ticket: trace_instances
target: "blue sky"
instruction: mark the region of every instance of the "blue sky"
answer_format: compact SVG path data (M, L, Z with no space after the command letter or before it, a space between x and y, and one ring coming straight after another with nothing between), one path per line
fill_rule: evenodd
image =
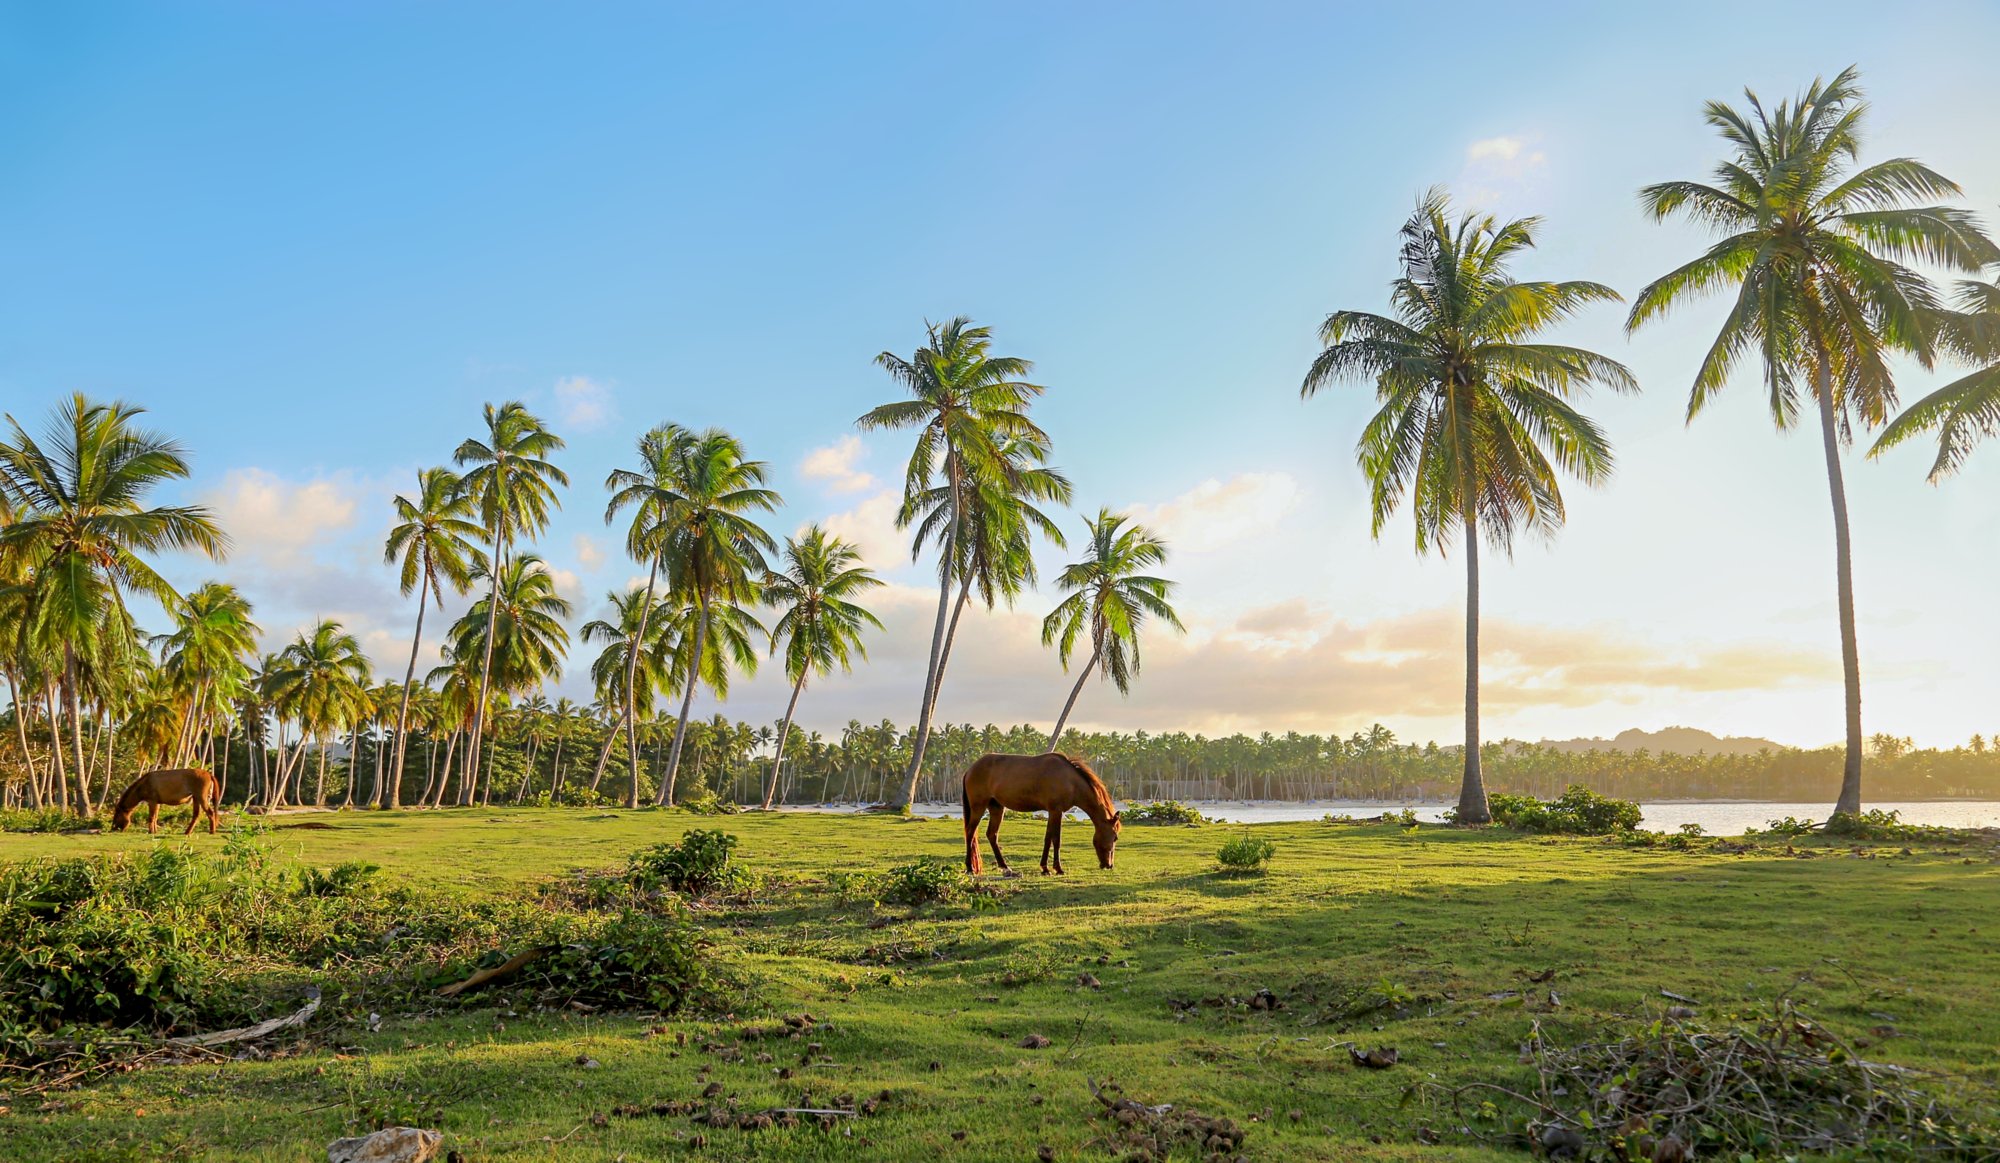
M391 494L473 432L482 401L522 397L567 437L574 488L542 547L588 618L634 571L602 524L602 477L653 422L727 425L767 461L790 503L775 529L823 518L860 539L898 586L884 599L891 626L866 673L817 685L801 710L811 726L912 716L925 582L883 521L903 438L850 440L854 416L894 393L872 355L916 346L924 319L967 313L1038 364L1043 418L1084 507L1133 507L1174 539L1190 638L1156 643L1132 699L1093 689L1078 712L1085 725L1350 731L1379 719L1414 739L1454 734L1458 562L1415 559L1405 524L1372 543L1351 447L1371 402L1359 386L1301 404L1296 387L1328 309L1383 306L1397 226L1422 188L1444 182L1466 203L1548 219L1523 275L1596 278L1630 293L1701 244L1691 229L1643 223L1632 192L1645 181L1702 174L1720 153L1698 107L1750 84L1773 98L1856 61L1874 100L1869 155L1915 154L1957 179L1981 214L2000 212L2000 142L1984 128L2000 9L1941 3L1889 22L1878 5L1680 5L1668 19L1627 6L1047 5L767 6L0 4L0 408L33 424L67 390L141 402L195 453L187 489L228 516L240 546L226 566L173 562L176 578L230 577L251 593L274 637L325 613L361 628L384 667L400 672L410 612L377 562ZM1592 403L1621 450L1618 478L1601 493L1572 489L1570 529L1487 570L1489 734L1562 737L1678 723L1816 744L1840 733L1827 502L1814 439L1775 435L1748 380L1690 428L1682 423L1687 380L1717 312L1693 309L1629 341L1605 309L1567 335L1631 363L1646 393ZM1924 485L1922 451L1851 464L1868 726L1944 743L2000 727L2000 631L1983 596L2000 564L2000 447L1942 488ZM1049 721L1064 691L1056 664L1034 641L1039 595L972 627L941 712L956 721ZM775 718L777 683L742 684L728 712ZM1913 370L1907 399L1936 380Z

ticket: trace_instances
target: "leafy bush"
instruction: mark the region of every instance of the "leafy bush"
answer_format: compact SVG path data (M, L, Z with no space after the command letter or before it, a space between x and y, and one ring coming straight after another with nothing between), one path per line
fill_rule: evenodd
M1272 841L1246 833L1225 843L1216 854L1219 862L1226 870L1246 872L1263 870L1275 854L1276 846Z
M312 867L300 867L297 872L298 890L302 895L318 897L332 897L347 896L367 883L379 869L378 865L361 861L347 861L323 871Z
M1528 832L1586 835L1604 835L1633 830L1640 823L1642 814L1638 803L1600 795L1580 786L1572 785L1557 799L1544 801L1531 796L1496 793L1489 796L1489 807L1494 823Z
M736 803L723 800L712 792L707 792L699 796L683 800L676 806L692 814L713 816L737 814L742 810Z
M1774 835L1790 837L1806 836L1817 832L1821 826L1818 822L1788 816L1783 818L1767 821L1767 828L1761 831ZM1745 835L1756 835L1761 830L1750 828L1745 831Z
M1195 807L1176 800L1162 800L1128 805L1121 813L1122 823L1133 825L1179 825L1194 826L1212 822Z
M748 874L733 862L738 839L718 829L697 829L685 832L679 842L658 844L634 853L628 860L628 878L639 887L654 889L663 886L681 893L698 896L740 884Z
M1911 824L1901 821L1899 812L1874 809L1857 813L1834 813L1822 828L1825 835L1851 840L1889 841L1950 838L1957 834L1952 828Z
M85 831L103 827L106 821L97 817L83 817L52 807L38 809L22 808L0 809L0 832L47 833Z
M892 868L882 874L875 891L878 899L887 903L913 906L957 900L966 895L971 883L963 869L953 862L935 858L927 858Z
M606 917L588 918L571 926L557 951L536 964L527 983L552 1000L614 1007L635 1006L675 1013L701 998L715 986L712 970L701 952L704 943L697 928L676 912L665 914L626 909Z

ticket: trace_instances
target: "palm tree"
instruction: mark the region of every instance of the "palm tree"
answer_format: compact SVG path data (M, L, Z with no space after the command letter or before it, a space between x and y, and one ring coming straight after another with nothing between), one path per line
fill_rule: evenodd
M2000 434L2000 284L1965 280L1958 289L1958 312L1942 318L1938 331L1939 343L1959 359L1979 365L1975 371L1918 400L1887 426L1869 454L1871 458L1919 434L1936 430L1939 448L1928 477L1934 484L1957 471L1979 438Z
M571 604L557 593L554 579L538 554L524 553L513 556L491 581L488 595L476 602L448 633L448 657L457 660L483 659L481 685L509 696L536 688L559 671L570 640L563 620L571 614ZM468 752L479 752L484 744L479 701L474 701L468 711ZM459 789L459 806L472 804L479 764L474 761ZM490 781L481 802L490 801Z
M1158 618L1184 634L1185 629L1169 602L1175 583L1139 572L1166 562L1167 544L1124 516L1102 507L1095 518L1085 518L1090 540L1085 558L1065 568L1055 581L1059 589L1068 594L1042 622L1042 644L1055 644L1065 670L1080 633L1088 632L1091 648L1052 732L1047 750L1056 751L1065 724L1090 673L1101 664L1121 695L1129 693L1130 680L1140 668L1138 635L1148 618Z
M776 550L775 540L748 514L774 511L781 497L765 486L766 464L748 459L742 444L727 432L712 428L697 435L682 429L671 439L668 454L670 499L662 501L661 528L653 537L668 568L676 596L692 605L693 619L680 673L683 697L670 758L658 794L658 803L671 806L694 691L705 680L720 694L726 691L726 676L718 686L712 676L732 659L754 672L756 654L738 655L732 643L722 650L713 649L708 639L716 629L715 608L728 605L753 626L756 621L739 608L758 600L758 584L766 570L766 554Z
M279 657L271 680L273 701L281 708L280 713L298 721L302 740L311 739L318 747L318 776L314 803L323 807L327 752L331 739L340 730L363 719L372 670L356 638L338 622L322 619L308 632L300 632Z
M140 555L165 550L193 550L218 560L226 553L227 539L206 509L199 506L146 507L146 496L161 483L189 476L185 451L179 444L136 423L143 410L121 402L99 405L76 393L53 414L44 447L9 414L10 436L0 442L0 494L13 512L12 522L0 527L0 556L18 557L32 574L25 633L32 648L60 658L82 812L93 811L84 760L80 669L130 658L131 645L123 636L102 633L104 627L123 624L123 590L136 589L169 606L177 599L174 590Z
M669 673L674 682L687 684L674 736L676 746L688 739L689 689L705 685L722 701L728 697L732 670L754 675L760 659L758 640L768 636L765 628L746 605L718 597L704 603L691 595L675 595L668 600L666 633L671 643ZM655 797L657 804L670 805L679 802L675 797L677 771L672 758Z
M397 716L395 756L383 808L399 809L410 706L427 602L433 597L442 607L446 583L461 596L469 587L473 571L484 564L484 556L474 543L485 534L483 528L472 520L476 505L456 474L441 466L419 471L415 501L399 494L393 501L399 521L390 532L385 545L384 562L401 564L400 591L405 596L414 590L419 593L419 608Z
M506 570L513 542L520 536L531 537L546 526L551 509L560 507L553 486L568 486L568 477L546 458L564 447L564 441L552 433L518 400L485 407L486 440L468 439L455 451L455 463L476 465L465 475L460 487L477 502L480 519L497 567L487 572L496 587ZM478 741L491 682L492 660L489 654L496 637L491 622L498 608L490 589L486 612L489 621L484 638L487 654L480 659L478 695L471 709L471 734ZM461 790L478 777L479 746L468 751L468 775Z
M683 498L677 488L677 473L687 444L698 438L678 424L664 424L649 431L638 440L639 470L618 469L607 475L606 488L613 493L604 517L608 526L623 508L634 508L627 534L627 552L634 560L647 564L648 575L643 598L635 604L636 618L627 637L630 642L646 641L648 625L656 606L654 597L668 547L668 536ZM626 807L637 808L639 792L639 751L636 732L641 713L636 701L641 688L638 672L644 650L624 650L627 672L617 689L623 692L620 715L626 731L631 771ZM600 779L613 745L607 738L593 785ZM611 687L599 684L600 697Z
M202 585L168 608L176 628L159 642L164 660L162 672L170 687L180 691L186 706L168 761L177 766L190 762L197 739L207 737L207 724L228 709L249 673L248 659L254 654L259 628L251 618L252 604L230 584L214 581Z
M672 628L662 604L651 597L651 585L607 594L613 618L592 620L580 629L584 642L605 644L590 668L594 686L600 701L618 706L620 719L606 735L591 786L600 782L618 736L618 729L639 717L651 718L658 695L674 682ZM627 808L636 808L639 784L636 732L627 731L628 746L634 754L631 766L632 784L627 797Z
M814 523L786 542L784 571L765 574L762 599L768 604L783 611L771 632L772 649L784 640L785 670L793 685L786 713L774 741L775 752L761 807L769 810L776 794L780 769L799 697L810 676L830 674L836 665L849 672L853 657L867 657L862 638L864 627L883 628L877 617L853 599L884 583L861 563L857 548Z
M1581 348L1534 342L1534 336L1591 303L1619 300L1612 289L1593 282L1521 282L1510 277L1509 259L1534 245L1537 217L1501 223L1492 217L1465 213L1453 222L1447 195L1434 188L1401 230L1401 276L1391 284L1392 315L1334 311L1320 328L1323 347L1301 385L1306 398L1337 379L1372 378L1381 407L1357 443L1357 458L1371 485L1374 536L1379 536L1406 495L1415 519L1415 545L1420 554L1462 536L1466 562L1466 674L1464 768L1456 819L1473 824L1490 820L1481 767L1478 682L1479 538L1508 553L1518 526L1551 536L1565 520L1556 467L1593 486L1608 479L1614 462L1609 442L1596 424L1575 409L1570 400L1594 383L1633 392L1637 382L1622 364Z
M1980 233L1971 214L1945 206L1909 206L1910 201L1956 195L1959 187L1917 161L1900 157L1855 170L1864 105L1853 67L1828 82L1817 80L1798 98L1767 111L1753 92L1748 115L1720 102L1707 103L1704 117L1734 149L1731 158L1716 167L1714 185L1684 180L1660 183L1641 190L1642 207L1656 221L1682 214L1724 236L1699 257L1649 284L1634 301L1627 325L1631 331L1691 298L1733 285L1736 299L1696 373L1687 411L1691 422L1747 353L1762 363L1772 418L1782 432L1797 422L1803 389L1816 406L1834 518L1837 591L1845 689L1846 754L1836 813L1859 813L1863 746L1850 539L1840 452L1857 424L1871 428L1886 422L1897 401L1890 357L1906 353L1928 367L1934 358L1937 299L1928 281L1903 263L1920 260L1968 273L2000 260L2000 249Z
M939 599L915 739L900 807L913 800L929 731L954 581L966 533L968 490L982 479L1005 479L1010 472L1001 448L1009 438L1024 438L1045 450L1048 436L1028 418L1028 407L1045 389L1024 380L1033 368L1030 360L992 354L991 330L960 316L943 325L927 324L927 342L907 359L882 351L875 361L909 392L910 398L880 405L856 420L862 430L917 428L917 440L905 473L905 503L898 524L906 526L916 517L923 495L941 486L947 498L939 555ZM925 538L920 534L913 545L913 557L921 555Z

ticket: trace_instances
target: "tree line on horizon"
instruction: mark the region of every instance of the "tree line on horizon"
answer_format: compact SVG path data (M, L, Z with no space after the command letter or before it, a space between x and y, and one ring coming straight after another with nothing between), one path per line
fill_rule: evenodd
M782 504L759 462L728 431L661 424L638 438L634 460L608 475L605 515L647 580L606 596L610 614L581 626L595 698L587 709L548 703L541 691L570 658L572 610L534 546L570 483L555 459L565 443L519 401L486 405L480 430L400 497L384 554L416 608L403 682L381 682L349 629L324 619L263 655L250 601L223 580L177 594L148 560L164 550L224 557L228 537L201 506L151 506L152 490L191 471L181 445L140 425L141 408L76 396L59 406L40 440L10 415L0 446L0 663L10 703L0 771L9 799L90 813L132 768L227 761L241 747L246 802L445 806L547 800L670 804L718 790L768 806L805 787L827 744L812 734L789 760L795 714L808 683L866 659L866 635L882 627L864 601L880 582L852 545L814 524L781 543L759 522ZM1733 307L1698 367L1687 408L1690 422L1745 360L1759 367L1779 430L1810 419L1822 438L1833 517L1846 724L1836 812L1860 811L1863 739L1842 452L1857 430L1882 429L1869 455L1928 432L1939 440L1932 480L1954 472L1978 438L2000 430L2000 285L1967 279L1950 295L1914 266L1977 277L2000 257L1947 178L1906 157L1859 166L1862 96L1853 68L1771 108L1710 103L1703 114L1730 146L1711 182L1665 181L1640 192L1649 218L1686 218L1720 236L1700 256L1642 289L1626 318L1631 331L1706 293L1733 292ZM1603 283L1516 280L1511 262L1534 245L1540 221L1459 213L1434 189L1403 226L1389 313L1334 311L1300 390L1307 398L1343 379L1373 383L1381 407L1357 442L1378 538L1399 509L1412 512L1418 553L1461 549L1467 573L1464 745L1423 750L1404 775L1427 788L1440 762L1458 767L1458 819L1485 822L1487 769L1517 768L1527 750L1481 743L1479 712L1479 543L1506 554L1519 532L1551 537L1564 523L1561 476L1600 486L1615 467L1610 439L1575 403L1592 387L1637 391L1630 369L1595 352L1542 339L1589 305L1624 301ZM876 357L904 394L860 416L858 428L913 433L897 523L937 568L938 600L913 728L873 753L881 799L905 807L964 759L954 741L1000 735L1012 748L1074 746L1115 767L1116 736L1064 730L1093 674L1128 693L1147 625L1179 629L1163 540L1108 508L1086 517L1082 554L1053 579L1061 596L1040 634L1075 680L1047 737L933 726L964 610L1012 603L1040 581L1034 541L1068 547L1051 507L1073 501L1049 436L1034 420L1030 361L994 352L991 331L962 317L931 325L913 354ZM701 691L719 700L766 656L781 658L792 696L774 731L692 718ZM1897 356L1973 369L1900 413L1891 363ZM451 594L473 599L433 644L439 661L421 674L426 616ZM130 593L156 599L171 625L148 635L126 609ZM1329 788L1348 782L1344 744L1317 752ZM760 737L772 753L755 790L737 786ZM355 800L371 742L375 781Z

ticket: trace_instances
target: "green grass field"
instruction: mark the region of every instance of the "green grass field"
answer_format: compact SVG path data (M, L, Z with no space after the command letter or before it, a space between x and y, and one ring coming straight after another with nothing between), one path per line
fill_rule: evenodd
M741 837L740 860L765 880L754 894L701 909L717 955L748 984L735 1019L620 1016L475 1011L320 1027L304 1047L263 1060L147 1068L49 1095L16 1096L0 1121L0 1158L321 1160L326 1142L385 1116L435 1106L449 1145L469 1160L816 1159L1016 1159L1115 1158L1085 1079L1115 1079L1131 1097L1237 1120L1249 1159L1521 1159L1464 1137L1448 1104L1405 1094L1418 1084L1519 1080L1518 1049L1537 1021L1551 1041L1630 1025L1671 1005L1662 988L1697 999L1704 1017L1754 1012L1786 994L1830 1028L1865 1041L1870 1058L1944 1072L1949 1090L2000 1085L2000 863L1991 844L1773 847L1746 854L1630 849L1614 843L1444 829L1288 824L1255 827L1278 846L1267 875L1222 875L1213 854L1240 827L1127 828L1115 871L1097 870L1085 827L1068 829L1069 876L1011 879L998 906L872 907L829 891L825 875L960 853L958 822L759 813L713 820L676 813L507 810L288 818L270 834L281 857L321 865L354 858L465 893L507 893L542 877L619 865L633 848L715 825ZM619 1117L617 1107L696 1097L711 1079L752 1109L888 1091L877 1113L835 1127L706 1130L681 1117ZM0 835L0 860L185 842L173 835ZM802 1010L831 1025L808 1036L824 1048L808 1066L801 1041L740 1042L738 1029ZM1033 866L1041 825L1015 818L1005 835L1016 867ZM1396 1046L1402 1063L1378 1072L1353 1066L1346 1046ZM1283 1004L1271 1012L1233 1003L1266 988ZM699 1049L719 1029L742 1056Z

